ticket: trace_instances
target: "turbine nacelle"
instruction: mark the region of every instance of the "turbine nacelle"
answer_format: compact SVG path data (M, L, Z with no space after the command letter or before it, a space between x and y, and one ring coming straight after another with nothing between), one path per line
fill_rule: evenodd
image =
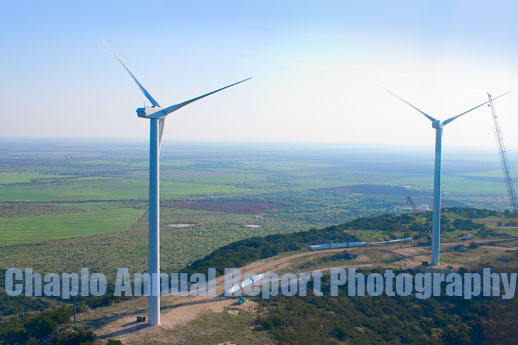
M143 108L137 108L136 112L137 112L138 117L143 118L149 118L147 119L154 118L162 118L166 116L166 115L161 107L145 107Z

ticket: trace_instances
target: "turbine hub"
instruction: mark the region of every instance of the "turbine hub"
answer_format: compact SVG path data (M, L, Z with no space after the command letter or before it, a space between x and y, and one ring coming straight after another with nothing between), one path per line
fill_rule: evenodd
M433 121L432 123L432 127L436 129L441 128L442 128L442 125L440 121Z
M139 108L136 110L138 117L145 118L160 118L165 117L165 115L162 109L163 108L158 107L154 106L156 107L149 107Z

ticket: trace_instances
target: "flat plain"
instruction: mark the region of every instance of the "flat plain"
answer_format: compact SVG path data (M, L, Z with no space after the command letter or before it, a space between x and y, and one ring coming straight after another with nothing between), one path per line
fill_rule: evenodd
M405 197L412 196L416 204L431 204L433 152L405 150L393 152L384 148L349 147L333 145L174 143L165 143L162 149L161 165L162 269L170 270L181 267L225 244L248 237L307 230L346 222L358 217L390 213L411 212ZM83 267L110 272L121 266L144 271L146 266L147 236L147 142L97 142L91 141L3 140L0 149L0 252L3 258L0 269L12 267L31 267L45 271L68 271ZM506 208L505 187L499 171L497 151L474 155L444 154L444 206L484 207L501 210ZM193 224L189 227L180 228L168 226L180 223ZM367 238L373 234L356 234Z

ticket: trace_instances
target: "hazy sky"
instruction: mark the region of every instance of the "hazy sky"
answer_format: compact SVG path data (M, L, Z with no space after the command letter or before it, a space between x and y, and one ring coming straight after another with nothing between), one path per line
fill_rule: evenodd
M141 106L146 99L100 41L106 40L162 106L168 106L250 76L252 80L184 108L166 120L165 140L295 141L348 143L370 145L433 146L434 133L429 121L379 87L384 85L433 116L443 119L457 114L487 100L486 91L496 94L509 90L515 90L496 104L508 146L518 148L518 23L518 1L508 1L259 1L15 1L1 0L0 68L1 136L143 138L148 136L148 121L137 117L134 109ZM484 107L447 126L443 143L452 147L496 147L488 108Z

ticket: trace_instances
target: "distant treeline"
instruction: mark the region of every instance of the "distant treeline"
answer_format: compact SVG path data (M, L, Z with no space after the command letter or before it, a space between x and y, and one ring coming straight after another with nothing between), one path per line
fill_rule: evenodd
M247 239L238 241L222 247L203 258L195 261L181 272L192 273L205 271L209 268L215 268L218 274L223 274L225 268L241 267L260 259L271 257L283 252L295 251L307 248L309 245L326 241L332 240L337 242L358 241L357 237L344 232L344 226L331 226L320 230L314 229L308 231L285 234L279 234L262 237L254 237Z
M343 225L347 230L365 230L400 231L405 232L409 231L426 232L430 232L432 224L432 211L426 211L428 212L400 214L396 215L386 214L380 216L367 218L359 218ZM481 230L485 228L483 224L473 222L472 219L478 219L498 215L497 211L484 209L464 208L455 207L453 208L446 208L442 209L441 222L441 231L469 230Z
M501 215L501 211L500 213L494 210L483 209L471 208L467 208L453 207L451 208L443 208L442 211L451 213L469 218L473 218L477 219Z
M257 260L274 256L280 253L305 249L310 245L327 242L337 242L358 241L362 240L346 232L346 230L378 230L390 232L394 231L405 232L410 231L426 233L431 231L431 212L421 212L423 213L393 215L387 214L375 217L361 218L342 224L325 228L293 233L271 235L263 237L254 237L231 243L216 250L205 257L195 261L181 271L191 273L206 271L209 268L216 268L218 274L223 274L225 268L241 267ZM442 231L465 230L482 230L485 225L473 222L470 218L484 218L490 216L496 216L498 212L485 209L459 208L443 208Z

